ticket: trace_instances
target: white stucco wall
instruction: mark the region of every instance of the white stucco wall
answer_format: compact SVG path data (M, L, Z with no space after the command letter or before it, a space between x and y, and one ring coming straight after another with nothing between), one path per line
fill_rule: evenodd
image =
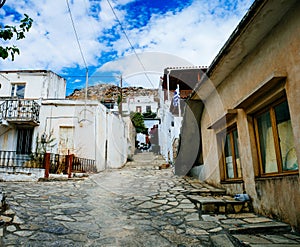
M89 101L85 103L84 101L70 100L65 99L66 86L65 79L50 71L12 71L0 72L0 97L11 97L11 87L12 83L26 83L24 98L30 99L34 99L41 105L39 119L39 125L34 127L34 132L32 142L32 150L34 153L36 146L36 137L40 137L44 133L54 139L47 147L47 151L53 153L68 154L68 147L61 150L60 139L61 129L70 130L69 134L72 139L69 143L73 143L71 150L69 148L69 153L73 154L81 158L92 159L96 161L97 170L101 171L107 168L119 168L125 164L128 156L132 154L132 145L134 149L134 139L132 135L133 128L130 119L126 121L118 115L111 112L103 105L96 101ZM16 125L4 125L5 121L0 124L0 150L12 151L16 151L17 134Z
M0 82L1 86L0 91L0 97L11 97L11 85L14 83L20 83L25 84L25 93L24 98L30 99L34 99L45 98L43 99L51 98L56 99L61 98L59 99L65 98L66 90L66 83L65 79L50 71L21 71L11 72L13 71L6 72L0 71Z
M159 144L161 148L161 153L163 157L164 157L166 161L174 162L173 157L173 147L172 145L175 139L179 137L182 119L182 117L177 117L172 114L169 110L169 106L168 104L164 104L160 110L160 113L161 123L159 127ZM174 123L173 127L172 123Z
M107 168L119 168L125 164L127 160L127 135L125 125L125 123L121 117L110 112L107 115L107 125L108 123L107 130Z
M95 136L96 110L98 106L97 102L93 103L88 103L86 106L86 114L85 111L85 107L84 102L79 101L57 100L49 100L44 102L43 100L40 111L40 125L36 128L35 137L38 135L41 136L44 132L48 136L52 135L55 139L52 143L55 147L48 147L47 151L55 153L67 154L58 149L60 148L59 142L60 128L68 127L73 128L73 135L74 149L69 151L77 156L95 160L95 148L96 140ZM67 153L67 150L63 151Z
M147 112L147 106L150 106L151 108L151 112L152 112L156 113L158 108L158 103L154 101L154 96L152 95L148 95L150 96L137 96L132 98L128 98L126 103L122 103L122 110L124 111L131 112L135 112L137 111L137 107L141 107L141 113L143 113Z
M48 105L42 104L41 117L41 123L36 132L40 134L44 131L49 135L51 131L56 139L56 146L49 152L59 152L59 127L74 127L74 150L73 152L76 156L96 160L97 171L100 171L109 168L120 168L126 163L128 154L128 145L129 147L128 137L129 133L128 128L122 118L107 110L103 105L96 102L92 103L88 102L86 106L86 112L84 102L76 101L70 101L64 100L55 105L55 101L48 101Z

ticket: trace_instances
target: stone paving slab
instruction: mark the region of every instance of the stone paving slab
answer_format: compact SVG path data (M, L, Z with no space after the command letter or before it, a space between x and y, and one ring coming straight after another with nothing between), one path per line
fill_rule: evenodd
M296 246L300 244L300 236L285 228L285 224L251 213L206 215L201 213L194 203L188 197L188 190L193 188L209 190L211 187L186 178L174 176L172 169L154 170L149 163L143 162L141 170L126 165L123 169L108 170L101 173L92 175L84 180L68 181L1 183L1 189L7 193L7 201L10 208L0 216L7 218L0 228L0 246L134 246L237 246L262 246L266 244L273 246L280 244ZM286 231L274 233L271 229L273 223ZM253 234L246 231L247 227L251 229L262 228L263 232Z

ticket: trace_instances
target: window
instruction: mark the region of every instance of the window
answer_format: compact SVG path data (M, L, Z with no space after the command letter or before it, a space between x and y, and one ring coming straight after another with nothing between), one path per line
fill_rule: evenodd
M222 144L222 153L221 168L221 172L222 180L238 180L242 178L242 172L240 158L239 154L238 139L238 134L236 126L234 127L229 129L224 138L224 134L220 134L219 137L219 143Z
M11 91L11 97L17 97L23 99L25 94L25 85L24 83L22 84L12 84Z
M294 142L289 110L286 99L281 99L268 107L254 117L258 152L260 165L259 170L261 175L276 175L293 173L298 172L298 165Z
M142 113L140 112L142 112L142 110L141 106L136 106L136 112Z
M151 106L146 106L146 112L151 112Z

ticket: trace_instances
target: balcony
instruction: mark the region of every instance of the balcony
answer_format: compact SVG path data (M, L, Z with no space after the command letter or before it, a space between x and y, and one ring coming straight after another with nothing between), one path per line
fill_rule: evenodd
M6 100L0 104L0 123L4 123L5 121L10 124L24 124L28 125L35 126L39 125L39 114L40 108L39 104L34 101L35 100L13 99L9 99L11 100Z

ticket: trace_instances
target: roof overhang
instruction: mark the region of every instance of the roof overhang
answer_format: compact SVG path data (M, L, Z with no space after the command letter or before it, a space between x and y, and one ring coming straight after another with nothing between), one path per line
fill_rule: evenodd
M297 1L298 0L280 0L276 1L260 0L256 0L231 35L211 64L208 69L205 77L199 82L197 84L191 96L194 99L204 99L203 97L209 96L212 91L220 85L227 77L257 46L261 41L281 20ZM203 86L209 82L210 86ZM203 92L199 92L203 89Z

